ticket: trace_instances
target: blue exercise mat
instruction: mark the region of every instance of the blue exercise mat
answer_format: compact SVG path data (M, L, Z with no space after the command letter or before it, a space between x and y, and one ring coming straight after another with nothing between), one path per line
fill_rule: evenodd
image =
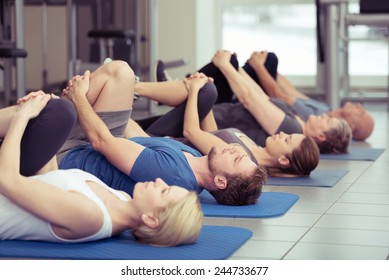
M348 170L326 169L317 169L311 172L310 176L302 177L270 177L266 183L266 185L287 186L296 186L319 187L333 187L343 176L347 174Z
M279 192L263 192L257 203L253 205L237 206L230 206L218 204L209 192L204 190L199 196L203 212L205 216L222 217L247 218L265 218L279 216L285 214L296 202L299 198L299 196L295 194Z
M135 241L131 233L127 232L117 237L94 242L71 244L51 243L47 242L25 241L0 241L0 258L64 259L87 260L209 260L226 259L231 255L252 236L252 232L247 229L237 227L223 226L203 226L202 231L196 243L192 244L173 247L161 247L142 244Z
M349 153L341 154L320 154L320 159L337 160L352 160L357 161L355 160L366 161L374 161L386 150L382 148L355 147L350 147L349 149Z

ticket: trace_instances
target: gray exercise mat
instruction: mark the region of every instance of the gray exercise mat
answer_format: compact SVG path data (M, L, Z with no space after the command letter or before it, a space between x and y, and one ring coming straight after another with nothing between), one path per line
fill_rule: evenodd
M266 185L287 186L296 186L319 187L333 187L343 176L347 174L348 170L330 169L319 169L312 171L310 176L302 177L270 177L266 183Z
M375 161L385 150L384 148L380 148L360 147L350 147L349 149L349 153L341 154L322 154L320 155L320 159L336 160L351 160L358 161L356 160L363 161Z

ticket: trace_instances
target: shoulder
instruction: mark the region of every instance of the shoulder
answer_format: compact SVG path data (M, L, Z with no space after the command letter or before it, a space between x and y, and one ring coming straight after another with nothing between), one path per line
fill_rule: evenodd
M132 198L127 192L123 191L118 191L118 193L119 193L125 197L126 199L131 200L132 200Z

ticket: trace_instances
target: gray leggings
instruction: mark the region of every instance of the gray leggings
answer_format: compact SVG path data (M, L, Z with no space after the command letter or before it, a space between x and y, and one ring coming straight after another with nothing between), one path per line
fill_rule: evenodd
M49 101L47 105L37 117L29 121L22 138L21 145L20 171L22 175L27 176L35 175L48 161L54 157L67 138L76 121L77 117L73 104L70 101L61 99L54 99Z
M149 135L154 136L164 136L179 137L183 137L183 133L184 117L186 106L187 101L185 101L164 115L157 117L145 119L137 122ZM198 92L198 111L200 122L204 119L207 114L211 111L217 99L218 94L215 85L212 83L208 83Z

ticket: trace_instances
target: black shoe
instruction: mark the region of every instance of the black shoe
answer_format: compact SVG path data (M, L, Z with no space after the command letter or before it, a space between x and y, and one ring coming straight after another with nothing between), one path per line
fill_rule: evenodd
M158 60L154 67L154 81L158 82L167 81L171 80L171 78L166 71L165 68L163 61L159 60Z

